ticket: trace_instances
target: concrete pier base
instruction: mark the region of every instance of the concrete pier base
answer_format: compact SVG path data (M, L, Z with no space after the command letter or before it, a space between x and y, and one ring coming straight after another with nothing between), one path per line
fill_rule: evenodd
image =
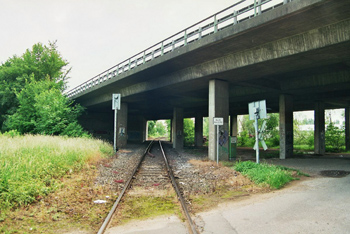
M349 151L350 149L350 107L346 107L348 108L345 108L345 142L346 150Z
M128 118L128 106L126 103L122 103L121 106L120 110L117 111L117 133L116 144L117 148L120 148L126 145L127 144L128 134L127 122Z
M237 115L235 115L231 114L230 117L230 131L231 129L230 134L232 136L237 136L238 134L238 128Z
M177 150L182 150L183 148L184 143L183 130L183 108L174 108L173 112L172 131L173 148L174 148Z
M219 160L229 160L228 141L229 130L228 127L229 105L229 86L228 82L219 80L210 80L209 83L209 141L208 154L210 160L217 160L217 126L214 125L213 121L214 117L222 117L224 121L223 125L219 127L221 139L219 147Z
M198 113L195 118L195 146L198 147L203 146L203 115L199 115Z
M280 120L279 124L280 136L280 159L285 159L292 156L293 154L293 100L292 96L288 95L280 95L279 102L279 114Z
M320 102L315 103L314 122L315 128L314 135L314 153L320 155L324 155L325 153L325 108L324 103Z

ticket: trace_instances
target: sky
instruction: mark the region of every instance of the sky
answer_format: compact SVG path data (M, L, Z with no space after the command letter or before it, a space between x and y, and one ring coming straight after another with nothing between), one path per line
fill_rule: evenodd
M221 10L234 4L237 0L128 0L0 0L0 65L14 55L20 56L35 44L40 42L45 45L56 41L57 49L72 68L68 85L70 89L147 48Z

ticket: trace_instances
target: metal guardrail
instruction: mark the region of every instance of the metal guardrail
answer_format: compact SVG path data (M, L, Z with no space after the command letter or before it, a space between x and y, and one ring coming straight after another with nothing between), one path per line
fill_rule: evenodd
M187 45L191 43L230 26L234 25L256 16L292 1L294 0L241 0L229 7L175 34L154 45L131 57L116 65L97 75L76 87L67 92L68 97L72 98L76 95L119 75L131 70L136 67L151 61L168 53L172 52L176 49Z

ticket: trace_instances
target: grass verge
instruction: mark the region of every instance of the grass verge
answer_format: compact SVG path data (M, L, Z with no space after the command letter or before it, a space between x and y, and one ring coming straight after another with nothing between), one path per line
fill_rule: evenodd
M249 178L250 179L257 184L268 185L272 188L278 189L281 188L290 181L300 179L297 177L303 175L308 176L307 174L304 174L297 170L296 170L281 166L269 165L264 163L260 164L255 163L250 161L243 162L237 162L233 168Z
M82 191L85 183L77 181L79 173L84 172L83 176L87 176L87 171L94 171L88 169L94 169L93 164L102 158L113 153L112 146L100 140L47 136L35 136L31 135L21 136L16 136L0 135L0 223L2 227L0 231L6 233L12 233L17 231L13 229L13 222L18 219L11 216L15 214L20 215L24 212L24 217L20 218L19 221L28 220L33 223L33 217L39 218L45 214L49 216L51 220L58 220L63 216L67 214L57 206L61 203L56 199L53 204L45 200L48 196L56 191L65 190L79 192L73 188L77 188ZM68 186L66 181L78 176L72 179L80 185ZM13 219L10 223L5 222L7 217L10 217L6 220ZM35 207L41 207L39 210L35 211ZM34 204L31 208L28 204ZM38 211L43 209L43 213Z

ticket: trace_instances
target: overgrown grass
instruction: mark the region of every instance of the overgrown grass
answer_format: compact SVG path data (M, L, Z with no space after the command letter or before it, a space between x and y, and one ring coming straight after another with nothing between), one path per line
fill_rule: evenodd
M88 162L94 161L107 155L112 155L113 151L112 147L103 141L83 138L73 138L50 136L35 136L31 135L21 136L12 136L8 135L0 135L0 209L4 210L17 207L28 204L40 199L60 187L60 179L67 174L71 174L84 168Z
M243 162L237 162L234 167L235 170L240 172L247 177L257 184L268 185L272 188L278 189L282 187L290 181L298 179L297 175L298 176L303 175L307 175L301 173L297 170L290 169L286 167L264 164L266 163L259 164L249 161Z

